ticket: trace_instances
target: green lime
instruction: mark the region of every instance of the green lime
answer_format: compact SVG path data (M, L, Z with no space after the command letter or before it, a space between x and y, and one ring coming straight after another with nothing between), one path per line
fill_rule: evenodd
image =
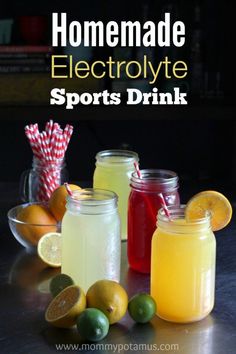
M78 316L77 321L77 326L79 333L83 339L95 342L102 340L108 333L109 329L109 323L108 319L104 314L103 312L97 309L93 308L87 308Z
M128 307L128 311L133 320L137 322L138 323L146 323L150 321L155 314L156 312L156 304L154 299L149 295L145 293L141 293L133 296L129 301Z
M49 286L50 290L51 293L53 297L57 296L60 292L69 286L74 285L74 282L71 277L65 274L61 273L52 278L52 279Z

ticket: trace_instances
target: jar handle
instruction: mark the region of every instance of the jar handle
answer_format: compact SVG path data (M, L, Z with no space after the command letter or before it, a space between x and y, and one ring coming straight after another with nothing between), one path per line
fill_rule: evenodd
M29 200L29 178L31 170L29 169L28 169L21 174L20 181L19 191L21 200L25 202L28 202Z

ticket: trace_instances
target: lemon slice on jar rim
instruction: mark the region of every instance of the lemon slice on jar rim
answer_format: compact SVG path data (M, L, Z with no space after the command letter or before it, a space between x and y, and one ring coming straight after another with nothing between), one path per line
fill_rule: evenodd
M217 231L222 229L227 226L230 221L232 217L232 207L228 199L222 194L216 191L210 191L204 191L197 194L190 199L186 206L185 213L186 221L193 221L197 219L204 218L207 212L209 212L211 216L211 226L213 231Z

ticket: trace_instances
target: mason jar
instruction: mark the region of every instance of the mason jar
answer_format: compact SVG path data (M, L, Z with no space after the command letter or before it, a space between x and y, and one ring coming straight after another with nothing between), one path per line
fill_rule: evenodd
M173 322L187 323L201 320L209 314L213 308L214 304L215 280L216 243L214 235L211 229L211 218L210 213L206 213L205 217L190 222L185 220L185 206L175 207L168 207L170 217L167 218L162 208L158 214L157 228L152 239L151 272L151 294L155 300L157 305L157 315L163 319Z
M167 170L150 169L140 170L142 178L138 177L137 172L133 172L131 179L131 190L129 198L128 215L128 242L127 247L128 259L130 267L135 270L144 273L150 273L151 245L151 239L156 227L156 219L158 210L162 207L161 193L167 205L179 205L178 182L178 177L175 172Z
M39 159L34 156L32 164L32 168L23 172L21 176L20 183L20 197L22 201L27 202L44 202L48 201L52 193L57 187L61 185L68 180L68 172L66 168L66 163L64 159L46 160Z
M94 188L98 188L105 189L113 191L117 194L119 198L118 203L118 207L119 213L121 220L121 235L123 240L127 239L127 221L128 199L130 191L130 181L131 175L135 170L134 166L134 162L138 163L139 159L138 154L132 151L122 150L106 150L99 152L96 156L96 167L94 172L93 183Z
M71 276L74 281L81 286L85 292L96 280L107 279L114 280L119 282L120 278L120 259L121 249L120 226L120 221L117 208L117 196L114 192L98 189L85 189L72 192L72 196L67 196L66 212L62 221L62 272Z

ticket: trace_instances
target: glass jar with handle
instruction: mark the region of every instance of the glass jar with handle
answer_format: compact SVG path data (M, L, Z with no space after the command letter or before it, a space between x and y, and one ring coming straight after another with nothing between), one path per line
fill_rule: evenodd
M48 200L53 190L68 180L68 173L64 159L56 159L47 161L33 157L32 168L23 172L21 176L20 183L20 197L22 201L27 202L44 202Z

